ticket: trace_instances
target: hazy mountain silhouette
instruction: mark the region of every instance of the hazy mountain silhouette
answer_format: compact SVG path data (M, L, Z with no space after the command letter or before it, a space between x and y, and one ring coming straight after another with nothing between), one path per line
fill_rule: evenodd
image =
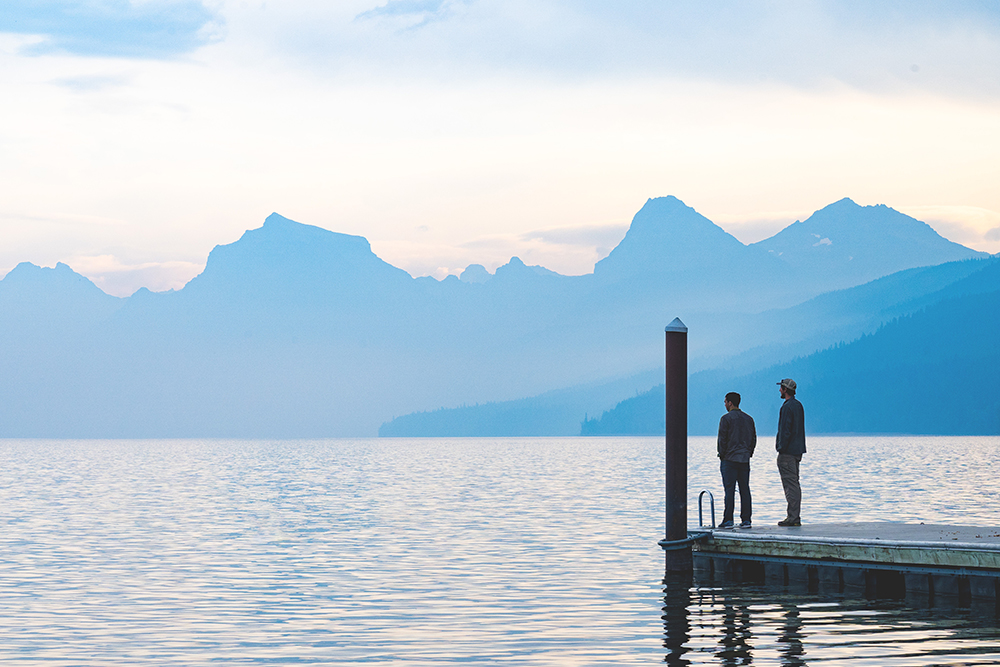
M650 199L637 215L621 244L595 267L593 291L607 307L597 317L624 319L625 325L605 324L606 330L614 330L650 363L662 363L662 325L670 312L649 307L650 303L673 303L679 309L688 308L684 318L691 328L692 371L723 365L726 373L747 372L874 332L883 323L948 296L939 290L983 269L992 260L984 259L925 266L955 258L988 257L943 239L928 226L884 206L860 207L847 198L818 212L806 222L793 225L799 231L775 242L785 249L780 256L759 245L748 247L675 198ZM564 436L578 432L565 415L573 411L569 403L554 405L548 396L407 415L384 425L382 433L425 435L466 432L483 436L510 433L517 414L534 423L559 424ZM761 306L802 296L874 276L886 276L863 286L831 292L793 307L753 312ZM604 423L602 432L645 433L662 429L662 416L645 418L638 409L631 425ZM902 249L903 260L877 239L882 228ZM577 415L585 414L586 393L574 390L561 395L574 396ZM821 231L840 240L836 252L827 252L833 244L821 243L812 235ZM801 233L814 240L811 244L791 243ZM649 404L662 412L662 400L649 398ZM897 267L923 266L887 276ZM630 325L645 334L643 338L630 335ZM643 397L632 397L628 405L642 403ZM815 252L827 253L817 260Z
M723 316L715 330L691 329L690 337L712 336L729 355L721 354L708 365L716 368L692 375L692 387L714 387L701 398L709 402L691 407L691 428L700 433L717 427L717 400L711 400L711 391L727 393L726 386L742 375L873 333L886 323L951 298L1000 290L1000 257L968 260L903 271L857 287L828 293L794 307L741 317ZM493 404L409 415L382 426L385 434L433 435L437 428L472 430L474 424L478 435L499 435L512 428L513 415L530 415L531 423L559 424L560 431L549 430L546 435L574 435L581 431L580 423L570 424L566 414L591 415L582 426L583 434L661 434L664 428L662 366L639 376L658 386L625 399L612 409L609 405L603 415L593 410L594 403L584 386L557 393L568 400L556 405L546 396ZM984 340L994 334L990 331L980 331ZM748 350L744 349L755 342L767 341ZM735 333L723 327L727 319Z
M603 259L596 263L594 273L607 282L626 281L633 282L638 277L662 276L672 274L710 273L714 270L730 272L734 264L743 271L752 259L777 267L777 262L767 260L766 253L755 250L747 251L747 246L674 196L667 196L648 200L634 217L624 239Z
M489 280L493 276L485 268L485 267L479 264L471 264L461 273L459 277L462 282L475 283L483 283Z
M926 258L933 256L938 263L970 258L969 249L943 238L928 225L884 205L861 207L850 199L845 198L816 212L804 221L794 223L775 235L753 245L798 270L829 274L833 281L830 285L844 287L861 283L912 267L926 265Z
M181 290L161 294L142 289L127 299L112 298L62 264L51 270L22 264L0 282L0 315L3 325L0 365L8 371L0 390L0 434L19 436L208 436L297 437L374 434L378 426L395 415L434 411L442 406L499 403L548 392L549 407L568 414L570 402L587 410L611 406L616 398L559 389L579 385L602 388L661 365L663 323L679 313L704 336L692 339L693 368L708 367L719 349L748 349L767 341L744 336L732 326L733 318L754 318L766 307L786 308L845 280L834 271L817 273L757 247L746 246L673 197L647 201L621 244L587 276L565 276L512 259L492 275L471 265L463 279L414 278L376 257L365 239L294 222L276 214L238 240L212 250L204 271ZM931 245L907 256L912 265L938 264L947 249ZM777 270L796 280L774 280Z
M63 339L75 337L106 320L123 305L124 300L106 294L88 279L76 273L64 263L58 263L55 268L43 268L24 262L12 269L0 283L0 344L7 348L7 358L17 363L30 363L30 357L12 354L11 346L19 348L59 345ZM44 352L39 349L38 356L44 356Z
M845 345L835 347L734 380L746 389L764 422L776 425L781 400L770 400L761 388L784 377L794 377L799 384L799 397L807 407L808 429L816 433L1000 434L1000 398L995 391L996 379L1000 373L1000 348L996 331L1000 331L1000 290L984 294L971 294L943 301L889 323L875 333ZM698 387L691 379L698 396L708 394L707 387Z
M225 294L227 298L277 299L308 299L336 294L353 301L365 302L368 288L377 293L402 289L412 281L408 273L381 260L373 253L367 240L362 237L336 233L314 226L298 223L274 213L267 217L261 228L247 231L237 242L218 246L210 253L205 270L183 289L187 294L208 292Z
M749 247L673 196L648 200L635 216L625 237L611 253L595 265L594 278L610 299L635 304L640 310L648 305L648 301L669 299L677 308L704 310L734 309L738 312L753 311L797 299L811 290L811 285L787 287L779 278L784 267L782 262L759 248ZM742 286L738 296L734 294L736 284Z
M60 262L53 268L42 268L27 262L22 262L9 272L0 283L0 311L4 316L5 327L35 323L47 314L57 315L64 324L71 325L84 321L88 322L108 316L122 305L123 300L106 294L85 277L74 272L69 266Z
M941 265L904 270L859 286L826 293L790 308L776 309L729 319L731 327L739 332L737 336L727 335L720 316L718 324L698 334L721 352L713 358L701 360L694 370L703 370L710 367L750 370L807 354L840 342L853 340L864 334L873 332L884 323L899 316L912 313L927 305L955 296L990 291L999 283L994 276L1000 264L994 256L946 263Z
M774 382L792 376L799 384L799 397L815 405L809 412L809 429L817 433L851 432L985 434L1000 434L1000 400L989 387L1000 372L1000 257L903 272L852 290L823 296L786 312L802 311L803 315L842 308L848 302L878 308L887 321L849 343L841 342L814 353L794 358L788 351L783 363L746 364L692 374L689 384L689 427L692 433L714 434L718 424L720 397L730 390L743 394L743 408L755 417L762 432L775 428L779 406ZM599 417L583 422L583 434L661 434L664 427L663 384L623 401ZM901 295L888 287L906 277L910 286L923 286Z
M538 396L522 399L412 413L385 423L378 429L381 437L406 436L466 437L488 435L501 437L518 436L552 436L575 435L580 431L580 414L599 414L615 405L623 395L636 394L663 377L663 371L651 371L606 383L583 385L572 388L552 391Z

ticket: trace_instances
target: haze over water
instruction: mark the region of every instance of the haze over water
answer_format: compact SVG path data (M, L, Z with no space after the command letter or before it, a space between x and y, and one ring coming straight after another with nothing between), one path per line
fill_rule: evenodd
M0 660L6 664L122 664L393 663L646 664L663 661L696 664L992 664L1000 659L1000 627L993 609L911 609L905 602L836 598L744 585L696 587L664 605L662 537L663 439L624 438L418 439L278 441L194 440L107 441L0 440ZM804 521L916 521L997 527L1000 493L994 480L1000 461L1000 437L812 437L803 463ZM752 471L756 525L767 525L783 517L781 493L769 439L762 438ZM689 521L696 523L698 489L709 488L722 500L713 438L691 438Z

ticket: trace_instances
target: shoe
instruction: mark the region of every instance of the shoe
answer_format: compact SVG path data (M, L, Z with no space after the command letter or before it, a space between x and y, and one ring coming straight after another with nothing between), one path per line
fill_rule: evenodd
M752 528L752 525L750 521L742 521L737 527L741 529L748 529Z
M727 521L723 521L718 527L720 529L727 529L734 528L734 522L731 520Z
M795 519L786 519L778 522L778 525L784 527L797 527L801 526L801 520L797 518Z

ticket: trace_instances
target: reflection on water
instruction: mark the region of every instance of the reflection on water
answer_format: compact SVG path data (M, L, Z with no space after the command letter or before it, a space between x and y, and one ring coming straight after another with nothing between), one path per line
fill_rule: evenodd
M460 662L546 665L709 664L988 664L996 659L1000 638L994 609L912 609L903 601L870 601L727 581L663 582L663 446L659 438L552 438L548 439L469 439L264 441L0 441L0 663L80 665L336 664L375 663L434 665ZM1000 439L816 438L803 465L804 514L810 521L895 518L998 525ZM755 524L782 519L780 482L766 453L754 461ZM691 493L705 486L720 493L713 439L696 437L690 442Z
M691 663L683 657L690 650L691 630L692 598L693 575L680 573L667 573L663 582L663 601L664 646L667 650L665 662L669 664L686 665Z
M765 586L729 581L716 582L700 581L698 576L669 574L663 583L664 662L673 665L779 665L791 667L818 663L873 666L958 664L965 665L1000 665L1000 629L994 604L966 607L921 608L896 600L875 600L839 595L823 597L774 585Z

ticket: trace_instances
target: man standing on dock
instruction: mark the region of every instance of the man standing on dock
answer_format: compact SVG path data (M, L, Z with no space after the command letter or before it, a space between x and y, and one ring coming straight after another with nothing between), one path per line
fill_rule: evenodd
M801 489L799 482L799 466L802 456L806 451L803 405L795 398L796 384L794 380L787 378L777 383L780 387L780 395L784 402L780 410L777 437L776 435L777 465L787 503L787 514L785 519L778 522L778 526L800 526Z
M730 392L725 397L724 402L727 412L720 420L717 446L724 491L724 516L719 528L732 528L734 524L735 488L739 485L741 509L741 528L751 528L752 503L749 485L750 467L750 459L753 455L757 440L754 421L751 417L739 409L741 395L735 392Z

